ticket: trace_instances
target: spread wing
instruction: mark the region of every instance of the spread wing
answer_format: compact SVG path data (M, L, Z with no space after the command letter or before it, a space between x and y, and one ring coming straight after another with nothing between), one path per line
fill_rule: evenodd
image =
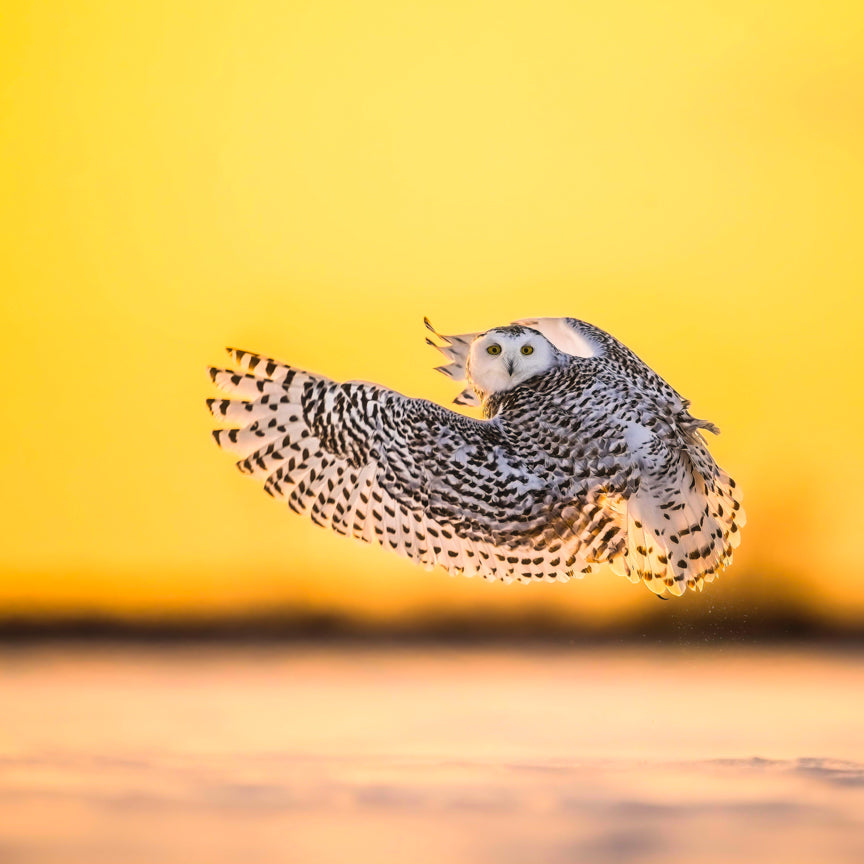
M528 435L520 435L523 462L545 479L565 507L559 514L554 503L549 512L550 524L562 523L578 537L587 562L608 562L614 571L659 593L683 594L687 588L700 590L730 563L745 519L736 483L713 460L701 435L702 423L679 411L668 410L666 400L653 400L616 365L602 358L575 361L527 384L492 396L484 406L504 427L529 428Z
M264 482L264 490L322 526L390 549L428 567L440 565L450 572L504 580L566 579L590 570L590 565L623 548L621 500L608 494L608 472L582 472L580 500L573 502L571 477L555 473L544 456L527 465L520 447L501 422L469 419L425 400L412 399L382 387L360 382L338 383L253 353L228 349L239 370L210 368L212 381L237 399L208 399L211 414L231 425L212 432L218 445L239 455L238 470Z

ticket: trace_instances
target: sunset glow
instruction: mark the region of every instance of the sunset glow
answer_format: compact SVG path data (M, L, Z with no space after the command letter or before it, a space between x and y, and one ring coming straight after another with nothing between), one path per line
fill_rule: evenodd
M294 516L242 477L209 438L207 363L222 363L224 344L262 352L336 378L368 380L448 404L459 389L432 370L439 357L424 344L424 314L443 332L469 332L533 315L573 315L607 329L633 349L723 431L711 450L742 487L749 521L732 568L693 603L756 592L803 597L827 615L850 619L864 615L863 520L854 500L862 485L864 262L864 7L860 3L674 4L657 17L654 4L491 3L95 3L11 3L0 36L0 303L7 367L0 449L3 481L0 609L195 614L291 605L384 618L431 609L562 607L602 622L658 601L607 570L570 585L507 586L452 579L321 530Z

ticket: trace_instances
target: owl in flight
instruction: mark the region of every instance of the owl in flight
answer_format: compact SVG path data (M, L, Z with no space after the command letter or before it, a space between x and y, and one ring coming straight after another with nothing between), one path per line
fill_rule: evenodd
M714 425L691 416L687 401L618 340L594 326L573 318L527 319L479 333L444 336L425 323L439 341L426 340L448 360L438 371L469 385L454 401L481 407L482 420L467 417L426 400L410 398L378 385L359 382L340 383L251 352L227 349L237 369L209 368L213 383L233 397L207 400L211 413L229 426L212 432L218 445L239 455L238 470L263 481L266 492L319 525L391 549L431 569L436 563L450 572L506 581L567 580L602 564L659 594L681 595L688 587L701 589L730 563L745 519L734 480L712 460L701 431L718 432Z

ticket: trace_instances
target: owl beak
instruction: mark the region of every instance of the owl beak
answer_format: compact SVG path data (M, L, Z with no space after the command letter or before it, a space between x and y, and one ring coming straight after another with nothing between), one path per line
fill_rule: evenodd
M512 376L514 369L515 362L512 358L508 358L506 362L506 366L508 373L508 375Z

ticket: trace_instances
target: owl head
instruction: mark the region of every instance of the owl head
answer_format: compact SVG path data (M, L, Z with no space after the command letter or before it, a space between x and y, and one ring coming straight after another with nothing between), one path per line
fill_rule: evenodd
M466 365L467 379L483 401L495 393L511 389L537 375L563 364L565 357L539 331L520 325L511 325L492 329L476 337L471 344Z

